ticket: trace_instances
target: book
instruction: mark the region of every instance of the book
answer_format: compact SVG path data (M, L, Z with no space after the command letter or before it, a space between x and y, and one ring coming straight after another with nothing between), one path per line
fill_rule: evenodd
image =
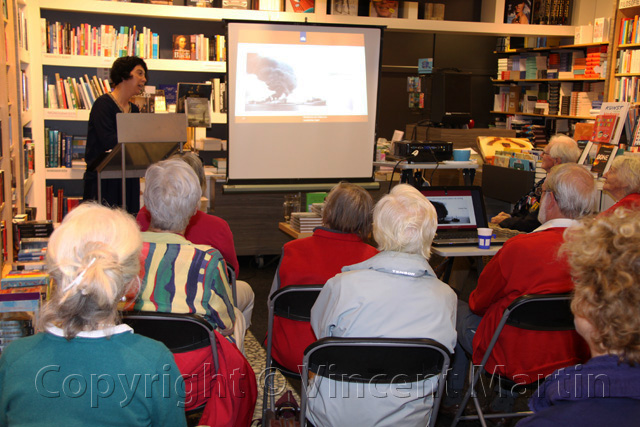
M210 98L190 97L186 97L185 102L185 112L187 116L188 126L193 127L211 127L210 106Z
M609 142L616 145L620 143L620 139L624 128L627 121L628 114L631 104L628 102L603 102L600 109L600 115L605 115L614 114L618 117L617 121L618 123L614 133L613 133Z
M618 124L618 116L614 114L601 114L596 117L596 121L592 136L590 141L597 143L603 143L607 144L612 142L613 137L615 133L617 122Z
M522 0L508 0L505 2L504 19L504 23L515 24L530 24L531 20L531 2Z
M610 144L600 144L592 166L591 171L594 176L600 177L608 171L615 156L617 151L617 146Z
M390 18L397 18L398 14L399 0L370 0L369 16L373 17Z
M173 34L173 59L180 60L191 60L190 41L190 36L182 34Z
M193 98L206 98L208 101L211 97L212 91L212 87L211 83L189 83L179 82L177 86L177 97L176 112L181 113L185 113L185 100L190 97Z

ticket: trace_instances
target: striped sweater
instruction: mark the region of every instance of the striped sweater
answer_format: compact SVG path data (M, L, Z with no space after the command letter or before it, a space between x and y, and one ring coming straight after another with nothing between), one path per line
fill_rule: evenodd
M235 319L231 287L226 274L226 265L219 251L205 245L193 245L182 236L174 233L142 232L143 244L141 259L143 277L142 286L134 306L134 310L179 313L194 313L203 315L222 335L230 335L233 331L233 326Z

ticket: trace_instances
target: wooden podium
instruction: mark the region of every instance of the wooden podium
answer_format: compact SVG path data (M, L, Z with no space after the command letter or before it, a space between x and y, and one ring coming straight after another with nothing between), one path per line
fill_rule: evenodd
M101 179L121 178L122 192L122 208L126 210L126 178L139 178L144 176L148 166L158 161L165 159L178 151L182 152L182 146L187 140L187 118L185 113L156 114L152 113L128 114L120 113L116 115L118 143L111 151L107 152L96 168L98 180L98 200L102 200L101 187Z

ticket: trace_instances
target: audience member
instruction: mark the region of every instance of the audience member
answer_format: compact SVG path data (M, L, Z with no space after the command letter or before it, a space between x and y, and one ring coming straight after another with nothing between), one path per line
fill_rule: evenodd
M603 186L603 190L609 193L616 201L614 205L600 214L609 214L620 207L633 208L637 208L640 203L640 157L624 155L616 157L613 161L610 168L604 175L605 181Z
M637 425L640 414L640 286L640 212L623 208L603 217L587 220L565 232L565 242L560 250L567 255L575 288L572 306L577 331L587 342L591 351L591 359L585 364L558 370L548 378L531 400L530 405L535 414L519 423L523 427L534 426L539 427L569 425L630 427Z
M311 237L290 241L284 245L281 259L273 281L271 293L283 287L293 285L323 285L329 279L339 273L344 266L358 263L370 258L379 252L364 241L368 239L372 226L373 201L369 193L360 186L344 182L335 186L326 198L323 213L323 227L317 227ZM275 316L273 326L273 358L284 367L294 372L298 372L298 367L302 362L304 349L316 339L308 322L285 319Z
M452 371L448 381L450 388L445 404L453 403L462 390L468 363L464 352L472 354L474 364L480 364L504 311L516 298L528 294L544 294L570 292L573 287L566 260L558 255L565 229L575 224L577 219L590 213L595 206L596 186L592 175L584 167L574 164L564 164L553 168L542 186L542 195L539 216L542 225L532 233L515 236L508 240L482 271L476 288L470 295L469 304L459 301L457 319L458 342ZM539 375L548 375L556 369L583 361L588 357L588 350L583 340L573 331L549 332L523 330L505 326L485 366L487 372L500 374L522 384L535 381Z
M141 233L143 241L143 276L142 285L134 306L135 310L180 313L194 313L202 316L223 336L229 337L233 334L237 347L225 345L225 340L218 339L218 355L222 372L212 372L213 360L210 347L174 355L185 380L187 393L185 409L190 409L207 403L201 424L231 426L245 424L244 417L250 423L257 393L254 373L246 360L238 351L242 351L246 327L243 316L233 304L232 292L227 276L225 263L219 251L206 245L195 245L183 237L184 230L197 209L201 195L201 188L196 175L192 168L182 160L174 158L153 164L146 170L145 179L144 203L151 215L149 231ZM226 373L234 374L221 379L219 374Z
M370 259L358 264L344 267L343 272L328 281L321 292L311 312L311 325L318 338L331 337L429 338L437 341L452 351L456 341L455 323L456 313L456 295L450 287L438 280L428 262L431 245L437 226L437 216L435 208L417 189L405 184L400 184L378 202L374 210L373 233L381 252ZM309 398L308 417L315 426L362 425L388 425L427 426L433 404L433 394L437 388L437 378L406 384L376 385L375 391L363 384L338 382L324 378L311 386L317 393Z
M47 254L47 265L54 282L52 298L43 307L38 317L38 334L12 342L0 356L0 425L38 425L187 426L184 411L180 405L184 384L171 352L161 343L133 333L131 327L119 323L117 305L129 288L138 286L139 258L142 243L136 222L127 213L87 202L81 205L68 214L50 238ZM161 381L148 380L162 377Z
M207 214L199 209L191 217L184 233L184 237L190 242L197 245L206 245L218 250L221 254L228 266L232 267L237 277L239 273L239 265L234 244L233 235L227 222L219 217ZM250 327L255 296L249 284L244 281L236 280L237 307L242 307L241 311L245 319L246 328ZM181 155L179 154L171 157L183 160L192 167L198 178L203 194L206 190L206 182L203 164L199 157L195 153L188 151ZM143 206L140 210L136 219L142 231L147 231L151 220L151 215L147 207Z
M538 219L538 213L542 195L541 190L545 177L536 183L529 193L522 197L515 205L510 214L503 212L492 218L491 223L497 224L501 227L527 232L531 232L541 225ZM581 152L576 142L571 138L565 135L558 134L552 137L548 145L544 148L542 157L541 166L548 174L553 167L560 164L569 163L576 163L580 156Z

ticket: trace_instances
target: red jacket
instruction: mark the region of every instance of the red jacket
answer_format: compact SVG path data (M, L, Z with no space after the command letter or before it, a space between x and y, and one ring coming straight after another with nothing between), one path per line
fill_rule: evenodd
M631 193L621 199L616 203L605 211L601 212L598 216L608 215L614 212L617 208L622 207L629 209L638 209L640 206L640 193Z
M291 285L312 285L317 284L324 285L326 281L341 272L342 267L358 263L370 258L378 253L376 249L362 241L357 235L342 233L323 228L316 228L312 236L307 238L291 241L284 245L283 252L276 276L279 281L279 288ZM298 365L302 364L304 348L317 340L309 323L305 322L279 318L275 316L273 326L273 343L272 356L279 363L293 372L298 372Z
M182 353L174 353L174 359L185 381L185 409L189 410L197 407L206 402L206 405L198 425L221 427L247 427L251 425L257 397L257 385L255 375L249 363L236 346L227 340L219 332L214 331L218 353L219 371L215 372L211 349L207 347Z
M227 222L221 218L213 215L210 215L198 210L191 218L183 236L192 243L211 246L219 251L222 255L227 264L233 267L237 278L239 274L239 265L234 244L233 235ZM136 220L142 231L147 231L149 227L151 215L144 205L137 214Z
M512 237L487 265L480 276L477 287L470 295L469 304L471 311L483 317L473 340L473 364L480 364L495 330L505 310L516 298L528 294L542 294L570 292L573 288L566 260L557 258L558 250L563 241L564 228L558 227ZM545 376L557 369L585 361L590 357L586 342L574 331L540 332L519 329L506 325L486 365L486 371L506 376L521 384L533 382L538 379L539 375Z

